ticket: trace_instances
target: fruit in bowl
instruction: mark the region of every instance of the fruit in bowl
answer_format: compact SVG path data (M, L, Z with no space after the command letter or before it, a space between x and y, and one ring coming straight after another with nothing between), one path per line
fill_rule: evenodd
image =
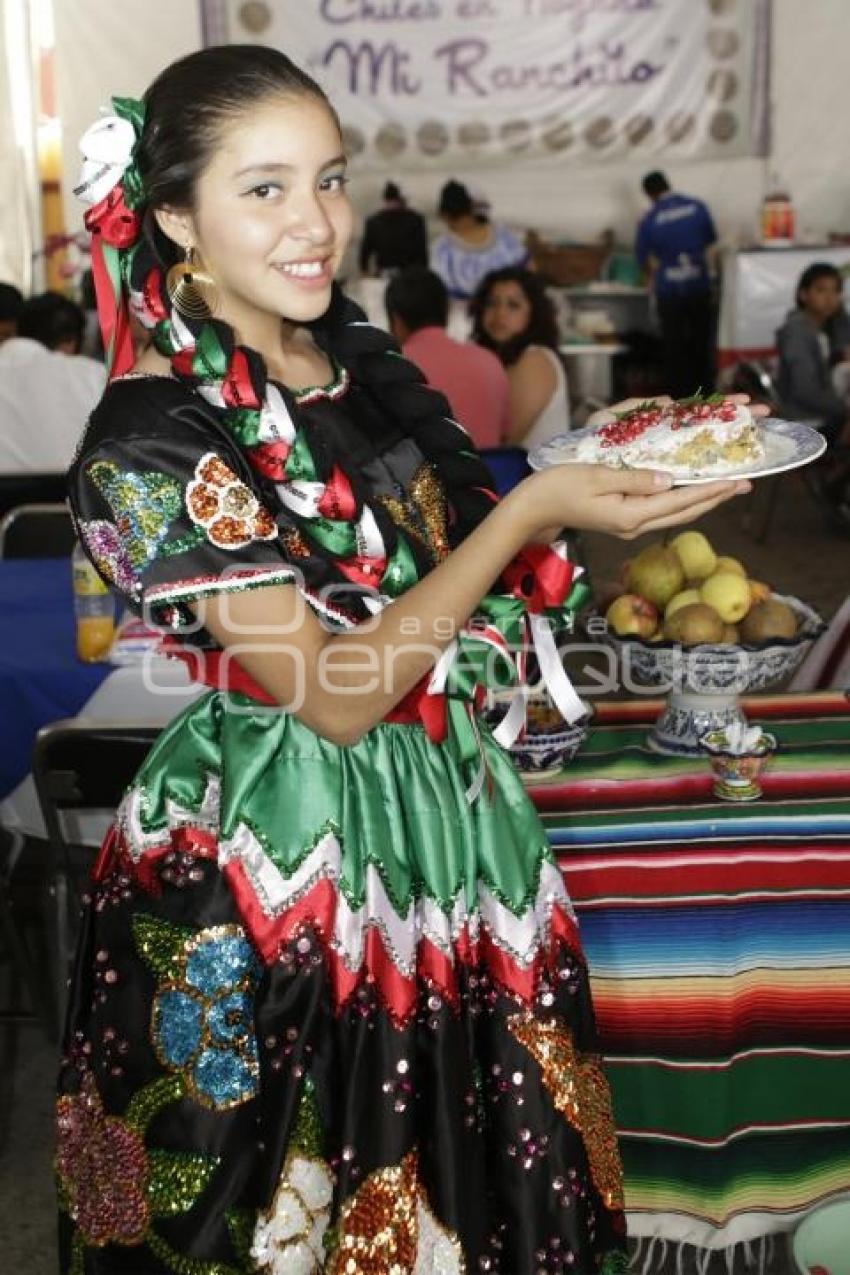
M777 595L766 582L748 577L745 566L735 559L718 555L703 533L684 532L666 546L655 543L630 560L621 577L622 593L607 605L605 631L588 629L618 651L624 685L654 687L669 696L648 740L651 747L664 753L699 756L699 739L706 734L746 720L737 695L776 686L793 673L825 626L818 615L799 599ZM647 634L653 608L656 612L655 628ZM679 573L670 563L671 556L678 559Z
M593 708L588 702L582 701L586 713L572 724L566 722L545 691L529 695L526 707L526 729L508 750L518 770L524 773L535 774L562 768L573 758L586 737L593 714ZM507 710L507 698L497 693L492 696L493 706L485 715L492 728L498 725Z
M703 533L692 530L680 533L667 545L653 543L625 564L622 574L622 592L609 603L605 615L610 632L621 638L634 638L653 643L667 642L686 647L708 644L756 647L772 641L794 641L801 631L801 613L786 600L776 596L767 582L748 577L745 566L736 559L718 554Z

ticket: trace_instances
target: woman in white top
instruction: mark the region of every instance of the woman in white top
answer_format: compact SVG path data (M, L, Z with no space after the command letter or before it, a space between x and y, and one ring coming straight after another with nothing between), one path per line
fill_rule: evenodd
M539 277L522 267L508 267L491 272L483 279L470 304L473 326L472 339L497 354L507 371L510 391L510 429L507 442L530 450L569 428L569 403L567 382L563 364L557 352L558 332L554 307Z

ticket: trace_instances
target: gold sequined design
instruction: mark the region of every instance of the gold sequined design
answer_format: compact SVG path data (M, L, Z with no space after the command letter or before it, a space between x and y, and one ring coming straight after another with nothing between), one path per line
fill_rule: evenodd
M311 553L310 549L299 531L291 528L284 530L281 534L281 542L287 555L291 558L304 558L309 557Z
M431 545L438 561L442 561L450 552L447 527L447 503L444 488L431 464L424 464L415 474L410 487L410 496L417 508L428 530Z
M377 1170L368 1177L353 1196L343 1204L338 1226L338 1245L326 1266L327 1275L406 1275L414 1270L418 1244L418 1193L416 1152L410 1152L398 1166Z
M581 1133L587 1152L593 1181L608 1209L621 1210L624 1206L621 1162L615 1134L609 1087L597 1057L578 1053L568 1029L554 1019L542 1020L529 1013L510 1017L507 1024L511 1033L530 1053L542 1071L544 1084L556 1108Z
M444 491L432 466L424 463L416 472L412 480L409 491L405 491L401 497L379 496L378 501L386 510L397 526L415 538L428 549L435 563L441 561L449 554L447 527L447 507Z

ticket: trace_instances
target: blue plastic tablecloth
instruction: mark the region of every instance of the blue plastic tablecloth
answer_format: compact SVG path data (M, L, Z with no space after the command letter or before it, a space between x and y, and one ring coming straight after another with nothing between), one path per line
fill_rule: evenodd
M112 670L109 664L84 664L76 658L70 560L64 558L0 560L0 798L5 797L30 772L32 747L39 728L53 720L75 716Z

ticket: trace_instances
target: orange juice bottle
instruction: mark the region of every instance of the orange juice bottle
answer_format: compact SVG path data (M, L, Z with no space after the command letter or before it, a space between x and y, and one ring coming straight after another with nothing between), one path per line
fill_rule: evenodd
M114 602L112 596L78 543L72 553L72 569L74 604L76 623L76 649L78 658L85 662L104 661L108 658L114 635Z

